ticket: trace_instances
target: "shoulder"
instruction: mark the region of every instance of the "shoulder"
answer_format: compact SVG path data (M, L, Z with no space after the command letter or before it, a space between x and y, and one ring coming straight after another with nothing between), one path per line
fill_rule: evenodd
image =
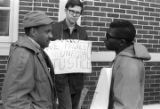
M61 21L59 22L53 23L52 25L52 29L56 29L62 27L63 22Z
M144 66L142 65L144 65L142 60L140 59L135 58L131 57L124 56L120 56L118 60L117 59L117 64L119 64L120 68L125 69L131 69L129 70L133 71L142 67Z
M57 22L53 24L52 25L52 32L53 38L51 40L61 39L60 38L60 37L62 33L63 25L62 20L61 22Z
M79 33L80 34L82 39L87 40L88 40L88 35L84 27L82 27L78 25L75 27L78 29Z
M26 61L33 59L33 57L34 53L30 50L24 47L17 47L13 50L10 50L10 56L12 59L13 61L13 59L18 61L18 60L22 62L24 64L28 62Z
M85 27L77 25L76 24L77 29L81 31L86 32Z

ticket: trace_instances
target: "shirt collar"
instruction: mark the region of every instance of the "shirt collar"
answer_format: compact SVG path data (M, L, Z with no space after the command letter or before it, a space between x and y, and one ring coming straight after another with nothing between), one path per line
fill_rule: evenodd
M69 29L69 28L66 22L66 20L65 18L62 22L63 26L63 30L65 30ZM73 30L77 30L78 29L78 25L76 23L75 26Z

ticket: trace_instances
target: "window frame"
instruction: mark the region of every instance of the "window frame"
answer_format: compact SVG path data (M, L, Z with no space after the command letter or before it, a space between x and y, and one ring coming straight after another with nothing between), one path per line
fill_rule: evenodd
M19 0L10 0L10 7L0 7L0 10L8 10L10 11L9 24L9 36L0 36L0 55L9 55L10 44L13 42L15 42L18 38L18 33L19 17Z

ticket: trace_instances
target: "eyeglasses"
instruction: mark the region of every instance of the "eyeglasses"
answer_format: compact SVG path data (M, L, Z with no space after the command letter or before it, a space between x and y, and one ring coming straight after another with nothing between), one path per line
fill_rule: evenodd
M111 36L109 33L106 33L106 36L107 40L112 38L113 39L121 39L123 38Z
M81 12L68 9L70 15L78 17L81 15Z

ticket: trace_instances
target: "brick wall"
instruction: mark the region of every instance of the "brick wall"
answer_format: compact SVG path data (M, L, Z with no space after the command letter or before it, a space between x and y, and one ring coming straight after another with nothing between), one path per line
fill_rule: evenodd
M160 103L160 62L149 62L145 63L146 68L145 79L145 87L144 100L144 104L149 104Z
M85 7L84 12L82 16L81 21L82 26L86 28L89 38L93 43L92 51L106 51L103 41L105 37L105 32L108 27L109 23L115 19L126 19L132 21L135 26L137 30L137 36L136 41L145 45L150 52L160 53L160 32L159 34L160 28L160 23L159 25L160 19L160 0L135 0L137 1L129 0L88 0L84 0ZM145 83L145 97L144 104L160 103L160 62L145 62L146 73L145 78L146 78ZM46 11L49 16L56 22L58 21L58 14L59 0L20 0L19 21L19 36L24 35L22 24L23 15L28 12L32 10L41 10ZM85 86L89 88L89 91L86 97L83 105L83 109L89 109L93 96L96 86L100 71L101 67L107 67L111 66L111 62L92 62L92 68L93 72L91 74L87 74L85 78ZM3 82L4 74L6 71L7 56L0 56L0 91Z
M8 66L6 66L8 58L7 56L0 56L0 94L2 89L4 77L6 75L4 75L6 72L6 67ZM1 100L1 95L0 98Z
M148 48L149 52L159 53L160 47L159 43L160 39L159 33L160 27L159 28L160 14L160 1L158 0L138 0L134 1L128 0L92 0L94 1L89 1L85 2L85 10L82 17L82 24L86 29L88 33L90 38L93 42L93 51L106 51L104 45L103 41L105 36L105 32L108 27L109 23L115 19L126 19L131 21L135 26L137 30L137 35L136 42L144 44L147 48ZM160 62L146 62L145 65L146 70L145 81L145 91L144 104L147 104L160 103L160 87L159 89L160 83ZM90 89L83 106L84 109L89 109L97 82L97 81L99 74L101 68L105 66L109 66L109 64L105 62L101 63L102 62L94 62L93 65L93 70L92 74L87 76L87 85Z
M85 100L83 104L82 109L91 109L88 107L90 107L93 97L96 87L100 73L101 68L106 67L111 67L111 64L113 63L109 62L92 62L92 73L91 74L87 74L85 80L85 88L86 86L89 90L86 97L85 96Z
M126 19L131 21L135 26L137 30L137 37L136 41L145 45L146 45L150 52L158 52L160 51L159 38L160 40L159 34L160 26L159 28L160 14L160 1L150 0L139 0L135 1L127 0L94 0L94 2L92 1L85 2L85 8L84 15L82 18L82 25L84 25L86 29L87 29L90 36L90 40L93 40L93 50L97 51L101 51L105 50L104 47L103 41L106 29L107 28L108 28L109 23L115 19Z
M23 19L24 15L25 14L29 12L30 11L37 10L46 12L54 21L55 22L59 21L58 20L59 3L59 0L20 0L19 16L19 36L23 36L24 34L24 32L22 24Z

